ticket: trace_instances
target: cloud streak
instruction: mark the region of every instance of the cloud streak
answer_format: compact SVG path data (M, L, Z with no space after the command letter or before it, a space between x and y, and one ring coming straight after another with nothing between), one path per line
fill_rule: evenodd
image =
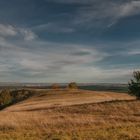
M98 51L97 49L90 46L79 45L71 44L67 44L55 43L38 40L33 40L29 42L24 40L16 42L5 38L5 40L1 40L0 43L0 68L3 67L1 70L1 74L4 75L9 75L9 74L13 77L20 76L24 79L26 77L44 77L46 74L46 77L51 75L52 77L57 76L61 73L69 73L69 71L64 71L69 67L77 67L81 66L83 67L88 64L100 61L106 57L107 55L106 53ZM24 74L24 78L22 77ZM11 78L10 75L9 78Z
M69 5L74 4L79 4L79 5L75 11L75 13L73 16L73 20L69 23L77 26L87 26L87 28L95 27L95 28L99 27L106 28L110 27L117 23L120 20L124 18L136 15L140 15L140 1L136 0L129 0L121 1L107 0L103 1L99 0L100 1L94 0L74 0L76 1L70 0L53 0L53 2L67 4ZM103 25L104 23L104 27L102 27Z
M17 31L16 30L13 26L9 25L5 26L7 25L0 24L0 36L4 37L11 36L16 36L17 35Z
M11 25L8 25L0 24L0 38L3 39L1 38L5 39L4 38L12 37L13 40L14 38L17 39L17 38L19 39L22 38L20 39L25 38L23 39L29 41L34 39L38 36L36 34L29 29L22 28L18 27L15 27Z
M38 31L40 32L45 31L48 33L74 33L75 31L75 29L71 27L66 27L68 26L63 25L60 23L55 23L51 22L53 23L50 22L50 23L38 25L34 27L33 26L33 30Z

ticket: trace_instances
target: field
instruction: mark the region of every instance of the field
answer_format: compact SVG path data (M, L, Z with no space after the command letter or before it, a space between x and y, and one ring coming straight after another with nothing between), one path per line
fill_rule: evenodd
M117 92L123 93L121 92L126 93L128 93L128 85L126 84L92 84L90 85L85 85L79 86L81 90L82 89L86 90L99 91L107 91L116 92L119 93Z
M43 90L40 89L32 91L34 92L33 96L29 98L14 105L10 106L6 108L0 112L0 140L111 140L140 140L140 101L135 99L135 97L129 95L124 93L119 93L98 91L78 90Z

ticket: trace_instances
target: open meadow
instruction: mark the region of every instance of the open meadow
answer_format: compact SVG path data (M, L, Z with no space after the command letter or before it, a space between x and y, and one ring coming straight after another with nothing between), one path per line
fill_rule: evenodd
M32 96L27 99L10 106L0 111L0 140L110 140L108 139L117 140L140 140L140 101L133 96L124 93L104 92L95 91L79 90L43 90L34 90Z
M140 140L140 0L0 0L0 140Z

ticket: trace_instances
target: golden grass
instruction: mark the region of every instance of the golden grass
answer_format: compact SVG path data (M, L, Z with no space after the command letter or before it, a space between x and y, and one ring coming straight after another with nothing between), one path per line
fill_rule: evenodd
M33 110L37 110L44 109L52 107L76 105L80 104L91 103L95 103L107 101L118 100L131 100L136 98L127 94L121 93L122 94L111 92L100 92L94 91L76 90L37 90L32 98L10 107L5 110L12 111L20 111Z
M80 91L82 95L76 91L78 93L61 93L55 93L56 91L50 91L46 93L40 91L40 93L36 93L34 97L16 105L10 107L0 112L0 140L140 140L140 101L133 99L135 98L125 94L111 95L114 93L108 93L102 92L98 93L90 92L85 93L84 91ZM103 94L106 99L114 98L113 99L129 100L127 101L115 101L95 103L89 102L88 101L92 96L98 100L100 95L101 99ZM68 101L72 104L60 105L55 104L60 102L60 98L64 100ZM85 98L85 102L80 103L80 100ZM41 107L36 107L40 104L38 103L42 103ZM20 111L18 106L23 107ZM51 101L54 103L50 105ZM75 104L76 101L79 104ZM49 94L53 92L52 95Z

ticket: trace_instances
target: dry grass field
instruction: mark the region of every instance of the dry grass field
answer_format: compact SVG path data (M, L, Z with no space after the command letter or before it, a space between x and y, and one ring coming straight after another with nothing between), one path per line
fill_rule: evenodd
M99 92L79 90L35 90L33 96L26 100L6 108L0 112L0 140L140 140L140 101L136 100L135 97L122 93L104 92Z

